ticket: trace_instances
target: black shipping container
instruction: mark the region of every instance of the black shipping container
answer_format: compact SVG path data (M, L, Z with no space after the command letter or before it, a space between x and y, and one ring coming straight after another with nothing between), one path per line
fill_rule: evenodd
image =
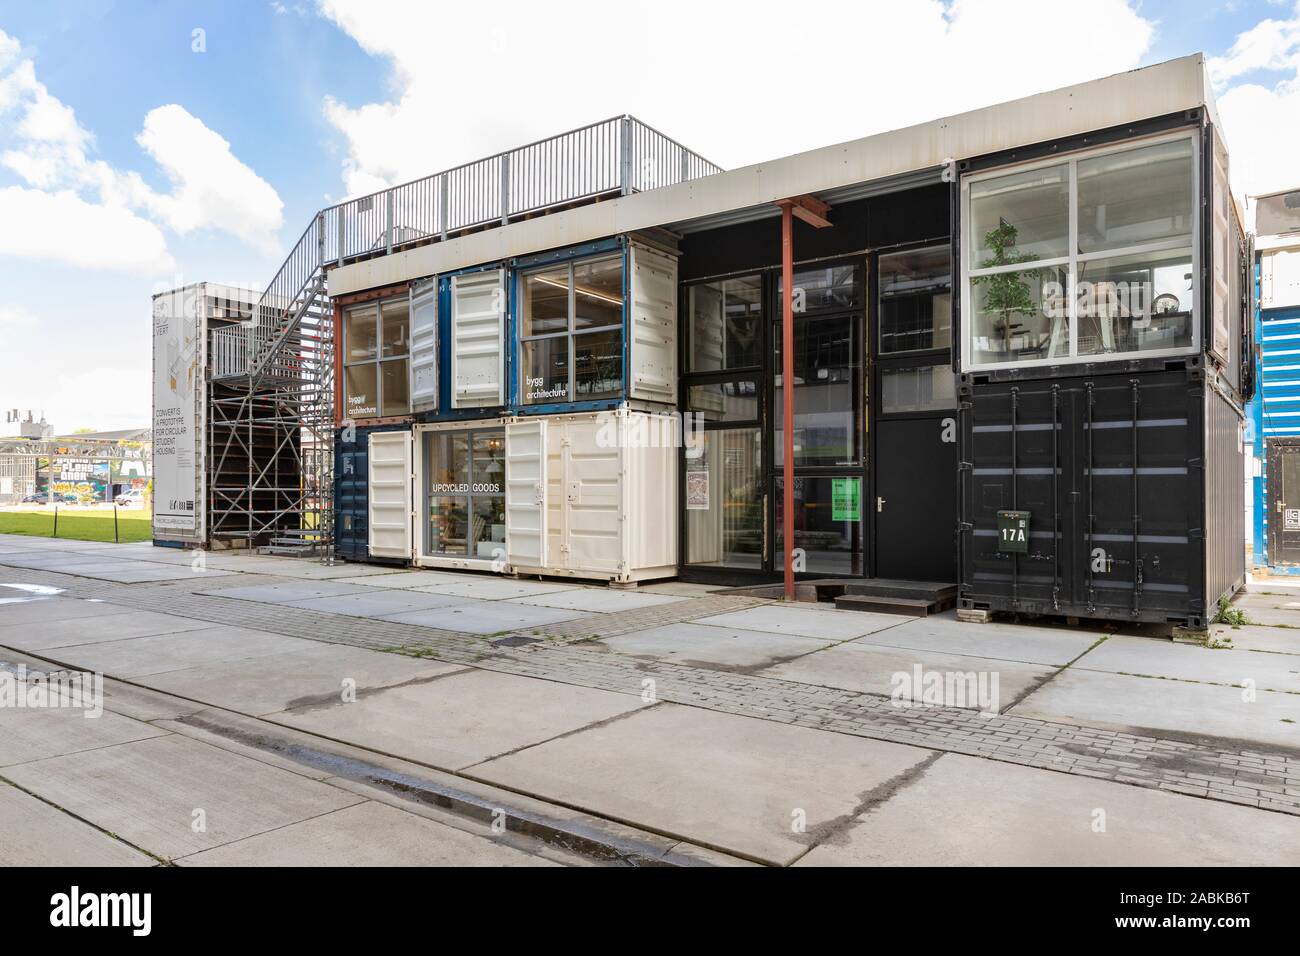
M1241 416L1234 402L1218 389L1198 361L1159 372L1097 374L1035 381L995 382L964 376L961 387L961 471L960 478L961 604L963 608L1174 624L1203 629L1222 594L1234 592L1244 581L1244 448ZM1019 545L1016 532L999 530L1018 518L1006 512L1028 512L1027 542Z
M390 563L390 559L369 557L369 436L375 432L409 430L410 425L385 425L336 430L335 439L334 505L335 511L335 556L351 561L373 561L377 563Z

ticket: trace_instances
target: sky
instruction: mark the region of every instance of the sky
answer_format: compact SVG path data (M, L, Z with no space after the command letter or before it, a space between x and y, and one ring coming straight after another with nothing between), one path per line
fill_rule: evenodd
M585 0L472 4L371 0L0 0L0 408L42 411L58 433L146 426L151 418L150 295L199 280L263 288L316 211L326 205L614 115L631 113L728 169L943 116L1196 52L1206 53L1231 154L1234 189L1245 196L1300 184L1300 0L1202 3L1173 0L860 0L734 3L661 0L651 8Z

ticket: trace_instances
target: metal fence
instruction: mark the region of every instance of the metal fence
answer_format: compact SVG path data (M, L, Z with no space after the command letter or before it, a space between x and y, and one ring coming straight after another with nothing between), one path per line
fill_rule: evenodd
M211 356L214 378L242 375L255 370L300 308L314 277L323 265L380 253L466 229L498 223L536 211L604 195L623 195L701 178L722 169L640 121L625 115L593 124L324 209L313 218L255 308L250 324L213 331Z

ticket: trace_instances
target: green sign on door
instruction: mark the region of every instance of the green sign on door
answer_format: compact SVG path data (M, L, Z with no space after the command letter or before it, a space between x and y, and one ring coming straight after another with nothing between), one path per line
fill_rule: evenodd
M861 479L854 477L849 478L832 478L832 521L861 521Z

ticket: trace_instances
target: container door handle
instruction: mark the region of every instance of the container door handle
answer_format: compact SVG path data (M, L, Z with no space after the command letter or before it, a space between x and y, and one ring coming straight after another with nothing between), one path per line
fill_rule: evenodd
M877 511L878 513L883 512L883 509L886 499L878 496L876 499Z

